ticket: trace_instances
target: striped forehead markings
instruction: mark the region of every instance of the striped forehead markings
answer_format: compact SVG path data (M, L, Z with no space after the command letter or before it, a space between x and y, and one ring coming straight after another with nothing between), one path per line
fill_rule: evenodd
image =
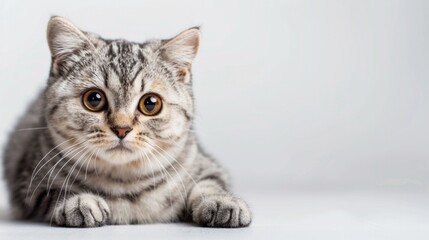
M106 59L108 59L107 65L103 70L106 76L104 85L109 89L115 85L114 87L120 87L118 84L110 83L111 79L111 73L113 72L116 76L115 80L119 80L122 88L126 85L133 85L136 78L143 69L146 62L141 46L129 42L123 41L111 41L107 47L106 53Z
M108 47L106 54L107 59L109 60L108 67L114 71L118 75L121 82L126 82L133 81L138 72L145 62L145 58L141 49L138 45L134 44L124 41L118 41L116 42L111 42Z

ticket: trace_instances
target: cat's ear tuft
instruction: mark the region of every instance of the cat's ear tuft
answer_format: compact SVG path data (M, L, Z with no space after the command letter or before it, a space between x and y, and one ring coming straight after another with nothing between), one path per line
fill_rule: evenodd
M200 43L200 32L199 27L193 27L182 32L177 35L171 39L167 40L160 48L162 54L167 60L179 65L180 66L190 68L193 61L198 51Z
M48 24L47 31L47 38L49 47L53 60L58 61L62 61L66 60L66 58L75 53L79 50L90 50L94 48L93 44L91 42L82 31L65 18L58 16L52 16Z

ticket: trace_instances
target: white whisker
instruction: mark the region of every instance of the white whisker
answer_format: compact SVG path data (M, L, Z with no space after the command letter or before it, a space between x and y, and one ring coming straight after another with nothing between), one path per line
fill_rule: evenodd
M145 152L143 152L146 157L145 158L141 152L140 151L140 156L146 161L147 161L149 165L152 172L153 186L154 186L153 189L154 190L156 185L156 181L153 167L152 166L150 159L148 157Z
M56 163L52 166L50 170L46 172L46 173L32 192L30 199L30 203L35 193L43 181L48 175L48 173L50 177L52 173L57 165L67 156L72 152L76 151L76 150L81 148L81 145L80 147L72 148L71 150L67 151L65 155ZM47 184L49 185L49 180L48 178ZM47 195L49 195L49 191L48 190Z
M152 139L148 138L149 141L146 141L149 145L153 147L154 146L158 148L159 150L163 151L166 155L167 156L174 162L178 164L183 170L191 179L193 181L194 185L194 187L197 183L192 176L180 162L172 156L166 151L160 147L155 143L153 142L152 144L148 142ZM204 197L200 192L200 197L204 198ZM175 141L176 146L178 146L179 148L179 146ZM163 155L157 151L160 155L165 156ZM157 150L155 149L154 149L155 151ZM171 164L170 161L169 163Z
M85 177L84 179L86 180L87 178L88 169L90 162L91 162L95 152L93 152L92 155L91 155L89 160L86 166ZM97 149L97 154L99 150L100 149Z
M31 188L32 182L34 179L35 174L36 170L43 160L54 150L63 144L72 140L76 138L71 138L73 139L69 139L59 144L53 148L47 153L43 156L41 160L39 160L34 169L32 173L29 185L27 189L26 199L28 197L29 189Z
M181 163L179 162L172 156L166 151L160 147L155 144L157 143L153 143L153 145L162 151L175 162L177 162L179 166L181 166L182 168L192 180L195 183L193 184L197 184L197 183L192 176L193 175L190 175L188 171L182 166L184 165L179 164ZM176 145L178 146L177 142Z
M64 187L67 179L70 173L70 170L69 172L64 180L57 198L57 200L53 208L54 209L51 216L50 223L51 225L53 218L53 217L55 213L55 209L58 204L58 202L62 193ZM85 148L85 146L82 146L80 151L68 160L58 172L59 173L62 169L65 165L66 166L69 161L79 153L83 151ZM66 187L64 194L64 200L63 198L64 204L66 200L66 196L67 184ZM54 177L54 178L52 182L53 184L53 182L58 174ZM51 186L48 188L50 189L52 185L51 183ZM75 165L77 162L76 160L76 162Z
M66 178L68 177L68 179L66 183L65 192L64 198L65 197L66 199L67 193L67 187L69 187L69 193L71 190L73 185L81 170L84 165L85 164L81 164L80 168L79 168L78 172L75 177L71 184L69 186L69 180L70 180L72 176L74 171L79 163L82 161L83 157L85 157L87 156L87 152L85 152L84 155L80 156L73 166L72 167L69 172L69 173Z
M188 192L186 190L186 188L180 175L178 172L170 162L165 158L164 158L174 170L179 178L179 179L181 182L184 192L184 193ZM170 178L173 182L173 178L171 174L163 167L163 168L170 177ZM181 194L184 203L186 203L185 197L183 195L181 191L178 192ZM161 166L160 162L152 152L151 150L150 152L152 155L159 163ZM152 149L156 151L152 145L147 142L149 146ZM178 186L175 183L176 187ZM160 155L163 156L161 153ZM159 152L157 153L159 154Z
M57 174L56 174L51 182L50 186L49 184L48 192L49 192L56 178L62 170L68 163L74 159L74 157L75 157L83 151L85 150L85 146L82 146L79 151L67 160L62 167L58 170Z
M29 187L30 188L34 177L41 171L46 164L47 164L53 159L60 154L65 151L68 151L68 149L72 148L84 142L79 142L77 143L72 145L60 151L49 159L36 171L38 165L40 164L42 160L40 160L33 171L33 172L30 182ZM80 137L79 140L81 139ZM34 173L35 170L36 172Z
M167 184L169 187L171 182L168 182L168 177L165 173L166 172L165 170L156 158L154 159L156 160L158 165L160 168L160 169L162 176L163 180L164 178L168 183ZM150 159L148 155L144 152L143 152L148 160L150 161ZM170 198L171 200L171 192L169 192Z
M27 131L36 130L46 130L50 128L48 127L35 127L33 128L27 128L17 129L13 132Z

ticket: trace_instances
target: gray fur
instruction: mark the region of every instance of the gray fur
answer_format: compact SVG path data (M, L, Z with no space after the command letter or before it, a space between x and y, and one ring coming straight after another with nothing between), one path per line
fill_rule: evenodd
M94 34L81 31L63 17L52 17L48 26L48 41L52 57L52 63L47 87L32 104L11 135L4 154L5 174L14 214L17 218L51 222L58 225L74 227L92 227L107 224L126 224L183 221L193 221L199 225L213 227L242 227L250 224L252 217L246 202L230 194L228 176L219 165L202 151L192 130L194 111L192 87L191 65L199 46L199 28L189 29L169 40L152 40L142 44L121 40L106 40ZM82 106L82 93L91 88L101 89L105 93L108 103L106 109L100 112L90 112ZM144 116L137 108L139 99L149 91L162 97L163 107L157 116ZM116 149L120 141L110 128L114 126L126 126L132 129L121 143L124 149Z

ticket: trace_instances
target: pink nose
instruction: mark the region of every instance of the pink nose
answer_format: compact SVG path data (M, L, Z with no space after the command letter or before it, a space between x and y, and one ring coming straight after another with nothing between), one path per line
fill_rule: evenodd
M111 128L114 133L118 136L118 138L122 139L126 137L126 135L133 129L129 127L113 127Z

